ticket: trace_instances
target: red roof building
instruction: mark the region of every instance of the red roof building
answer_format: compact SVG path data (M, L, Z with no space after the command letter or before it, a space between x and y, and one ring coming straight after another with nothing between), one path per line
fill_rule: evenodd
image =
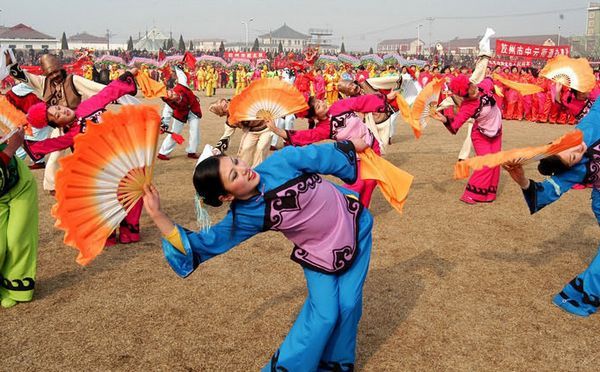
M59 40L51 36L36 30L24 24L18 24L12 27L6 27L0 30L0 45L6 45L15 49L46 49L53 50L59 48Z

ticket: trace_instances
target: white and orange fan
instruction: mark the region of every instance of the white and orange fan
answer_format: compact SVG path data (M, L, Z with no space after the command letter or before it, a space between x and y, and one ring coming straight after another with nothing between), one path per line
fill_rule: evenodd
M27 134L31 135L30 128L27 124L26 114L19 110L8 101L5 96L0 96L0 144L5 142L21 127L25 128Z
M530 147L514 149L475 157L460 161L455 164L454 175L454 179L461 179L469 177L469 169L478 170L487 167L494 167L517 161L521 164L532 162L558 153L581 144L583 140L583 133L579 130L574 130L562 136L549 144L535 147Z
M101 124L88 123L86 132L75 137L75 149L74 153L60 160L60 167L56 177L56 193L57 203L51 211L56 220L55 226L65 231L64 243L79 250L77 260L79 264L86 265L101 252L107 239L143 195L143 186L151 183L159 134L160 118L156 108L150 106L132 105L123 107L117 112L105 112L101 117Z
M435 111L437 106L440 94L445 81L442 79L435 78L425 86L418 95L412 107L411 112L413 120L417 121L411 125L414 129L418 124L422 129L426 127L428 123L428 119L430 118L430 113Z
M232 98L229 107L229 122L235 123L252 120L272 120L307 110L308 106L303 95L293 86L286 82L275 79L258 79L253 82L238 95Z
M541 70L540 75L568 87L584 93L589 92L594 88L596 81L592 68L586 58L571 58L565 55L558 55L547 62L546 66Z

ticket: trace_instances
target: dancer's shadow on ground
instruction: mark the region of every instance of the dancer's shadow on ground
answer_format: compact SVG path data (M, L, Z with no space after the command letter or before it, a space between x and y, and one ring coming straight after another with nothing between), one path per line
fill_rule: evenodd
M595 225L589 215L581 213L573 218L571 224L561 231L555 231L553 236L533 246L539 249L534 252L527 248L528 252L520 252L492 251L479 253L482 258L494 261L515 262L523 262L535 267L547 264L559 256L567 252L574 252L583 260L588 260L592 258L597 249L597 241L589 237L584 234L584 229L590 226Z
M443 278L454 268L454 264L441 258L431 251L427 250L410 259L388 267L371 270L368 275L365 287L363 306L363 314L359 330L358 341L358 370L362 369L379 349L397 330L410 314L425 290L426 284L426 276L433 274L439 278ZM283 307L288 308L299 298L304 298L306 291L304 286L298 286L264 302L253 312L246 317L247 321L252 321L262 316L270 309ZM291 314L290 322L294 321L303 304L299 303Z
M59 272L52 276L48 277L44 277L36 281L36 289L35 296L36 300L40 300L71 287L75 287L83 282L103 273L109 271L113 271L118 268L125 265L138 256L144 254L149 254L152 250L156 250L157 241L157 237L146 236L143 241L134 244L124 245L119 245L112 247L105 248L101 256L88 266L83 267L75 263L76 250L73 250L73 259L71 269Z

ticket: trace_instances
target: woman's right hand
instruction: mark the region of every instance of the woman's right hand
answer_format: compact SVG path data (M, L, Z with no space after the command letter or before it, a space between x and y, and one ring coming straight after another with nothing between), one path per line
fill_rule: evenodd
M441 123L445 123L447 120L445 116L438 112L434 110L431 110L429 116L434 119L443 122Z
M514 181L523 189L528 189L530 185L530 181L525 175L525 173L521 163L521 159L517 159L517 160L506 163L502 166L509 174Z
M273 132L277 134L276 132L278 128L277 127L275 124L274 120L265 120L265 123L268 128Z

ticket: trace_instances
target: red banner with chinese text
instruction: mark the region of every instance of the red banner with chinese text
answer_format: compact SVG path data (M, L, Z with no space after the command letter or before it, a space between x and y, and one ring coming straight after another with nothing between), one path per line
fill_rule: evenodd
M266 52L262 52L258 51L260 52L225 52L224 54L224 58L227 59L237 58L256 59L261 59L266 58Z
M525 44L502 40L497 39L496 42L496 55L520 57L525 57L535 59L550 59L560 54L570 56L570 46L566 45L558 46L549 46Z

